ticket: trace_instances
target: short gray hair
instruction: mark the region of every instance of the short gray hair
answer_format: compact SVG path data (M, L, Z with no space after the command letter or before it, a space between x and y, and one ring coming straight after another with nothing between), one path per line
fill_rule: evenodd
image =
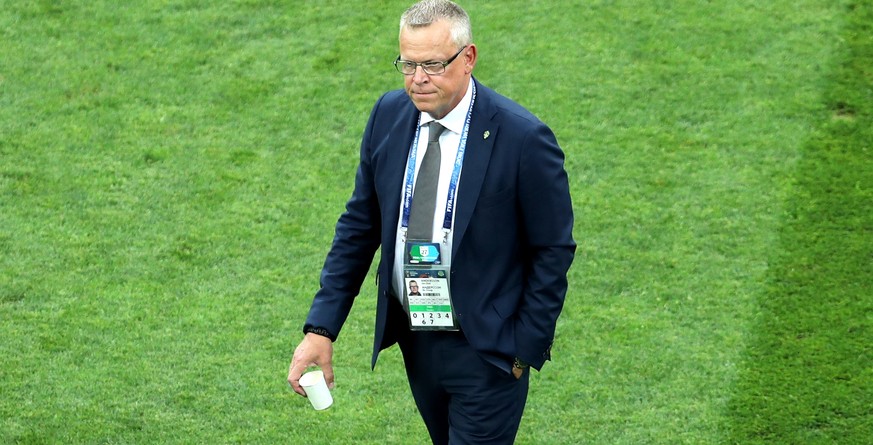
M472 32L470 18L463 8L450 0L422 0L406 10L400 18L400 31L407 27L411 28L424 27L428 26L435 22L443 19L449 21L452 40L459 48L472 43Z

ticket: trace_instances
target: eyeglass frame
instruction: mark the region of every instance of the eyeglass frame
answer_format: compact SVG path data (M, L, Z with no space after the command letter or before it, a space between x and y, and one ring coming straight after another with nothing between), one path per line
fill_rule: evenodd
M400 54L393 63L397 71L406 76L414 75L418 67L420 66L425 74L430 75L440 75L445 73L446 67L452 63L469 45L465 45L453 56L445 61L435 61L415 62L406 60L402 60ZM435 73L428 72L429 68L426 68L425 64L434 64L433 67L437 66L436 64L442 65L441 66L442 71ZM408 74L402 71L402 66L411 66L413 67L413 71Z

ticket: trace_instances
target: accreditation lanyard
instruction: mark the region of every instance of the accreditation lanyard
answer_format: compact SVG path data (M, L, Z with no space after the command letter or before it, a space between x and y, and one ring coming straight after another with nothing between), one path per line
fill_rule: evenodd
M448 191L443 226L444 237L442 242L446 243L452 227L458 181L461 170L463 164L473 105L476 97L475 81L472 85L472 95L466 116L455 160ZM417 151L421 127L421 117L410 150L410 154L407 164L406 180L404 188L403 211L401 223L402 237L405 242L409 220L415 177L415 168L417 160Z

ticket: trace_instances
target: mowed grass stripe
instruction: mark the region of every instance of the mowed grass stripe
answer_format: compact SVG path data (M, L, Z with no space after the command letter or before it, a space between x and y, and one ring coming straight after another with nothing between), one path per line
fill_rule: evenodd
M781 248L773 254L767 293L761 298L757 337L750 347L730 410L734 425L731 443L842 444L869 444L873 433L873 284L873 86L873 2L855 2L847 8L847 25L843 36L845 43L830 90L824 98L829 112L805 150L797 169L796 179L781 235Z

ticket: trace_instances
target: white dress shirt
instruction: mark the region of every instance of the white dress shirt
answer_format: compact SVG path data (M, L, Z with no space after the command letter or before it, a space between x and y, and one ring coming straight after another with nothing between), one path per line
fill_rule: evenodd
M440 243L442 247L442 265L449 266L451 258L453 231L449 235L447 241L443 244L443 225L445 217L446 201L456 158L469 107L472 100L473 81L471 78L465 94L457 106L441 119L437 120L427 113L420 113L419 125L420 129L417 148L417 162L414 168L416 179L421 162L427 149L429 132L429 123L435 120L446 128L439 138L441 151L439 179L437 189L435 212L433 222L433 232L432 241ZM398 211L400 215L396 231L395 250L395 258L393 272L393 289L402 302L403 298L403 280L404 244L402 232L403 203L401 199ZM451 227L454 228L454 214ZM404 185L408 178L404 177Z

